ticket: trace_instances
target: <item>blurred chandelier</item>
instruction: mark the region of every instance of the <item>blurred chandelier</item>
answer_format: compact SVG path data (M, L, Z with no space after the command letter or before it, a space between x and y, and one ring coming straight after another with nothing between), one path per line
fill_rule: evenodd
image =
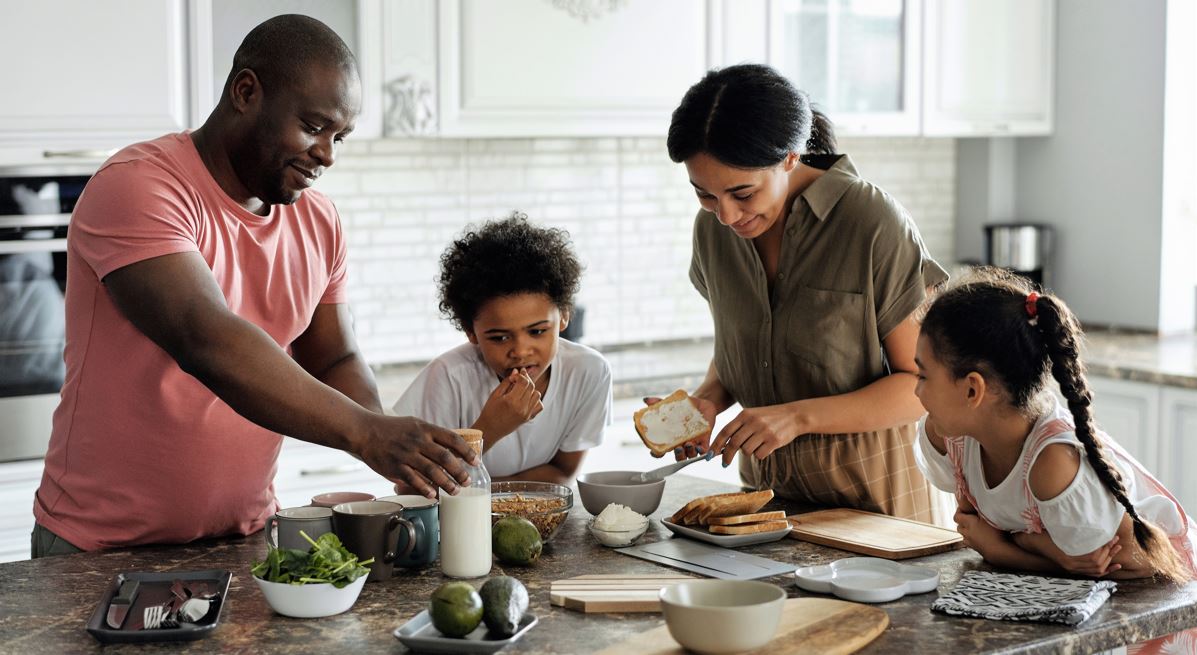
M583 22L587 22L592 19L598 19L609 13L613 13L617 10L627 5L629 0L550 0L551 4L556 8L567 12L570 16Z

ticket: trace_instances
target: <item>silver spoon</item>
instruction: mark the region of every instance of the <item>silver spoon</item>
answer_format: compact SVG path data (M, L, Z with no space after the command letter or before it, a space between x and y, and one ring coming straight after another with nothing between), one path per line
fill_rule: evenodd
M633 478L636 482L643 483L659 481L689 465L701 461L708 461L714 457L715 453L712 451L649 471L641 473Z

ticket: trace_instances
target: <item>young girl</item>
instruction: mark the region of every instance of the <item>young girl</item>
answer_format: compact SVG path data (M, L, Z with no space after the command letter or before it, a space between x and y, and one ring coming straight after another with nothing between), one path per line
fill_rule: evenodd
M929 414L920 427L916 457L925 474L939 488L955 492L960 504L955 518L967 544L995 566L1042 572L1125 579L1159 576L1182 584L1196 574L1194 551L1197 531L1177 500L1129 454L1095 426L1089 390L1079 352L1082 333L1076 318L1058 297L1036 294L1026 281L1007 273L985 268L935 299L923 320L916 351L919 379L916 392ZM1049 374L1056 380L1069 408L1065 409L1046 388ZM1185 632L1175 638L1192 639Z
M609 424L612 400L611 372L607 361L593 349L559 338L560 331L566 329L582 271L564 231L532 226L524 215L518 213L467 232L441 255L440 310L466 335L468 342L437 357L419 375L394 406L395 414L413 415L438 425L479 428L484 434L483 462L494 479L536 480L568 484L578 470L587 449L600 444L604 427Z

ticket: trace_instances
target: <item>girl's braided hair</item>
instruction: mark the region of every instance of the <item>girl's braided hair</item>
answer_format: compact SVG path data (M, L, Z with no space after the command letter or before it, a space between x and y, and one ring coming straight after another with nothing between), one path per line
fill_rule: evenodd
M1192 577L1162 530L1140 517L1127 492L1121 473L1108 457L1096 429L1092 409L1092 394L1086 379L1080 349L1083 333L1076 317L1060 299L1045 293L1034 300L1035 317L1030 316L1027 300L1033 289L1028 280L1000 269L982 267L935 298L922 319L922 334L928 337L936 355L958 379L974 370L990 380L996 380L1014 407L1028 415L1034 414L1036 402L1050 377L1054 377L1074 419L1076 436L1083 445L1087 459L1110 494L1123 506L1134 524L1134 535L1155 573L1181 583Z

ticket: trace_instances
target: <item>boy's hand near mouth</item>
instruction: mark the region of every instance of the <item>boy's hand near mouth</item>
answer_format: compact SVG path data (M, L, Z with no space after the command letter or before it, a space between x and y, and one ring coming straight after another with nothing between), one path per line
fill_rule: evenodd
M535 383L524 368L513 369L499 384L488 398L478 419L472 427L483 431L485 447L489 447L501 438L510 434L540 413L543 409L541 393L537 391Z

